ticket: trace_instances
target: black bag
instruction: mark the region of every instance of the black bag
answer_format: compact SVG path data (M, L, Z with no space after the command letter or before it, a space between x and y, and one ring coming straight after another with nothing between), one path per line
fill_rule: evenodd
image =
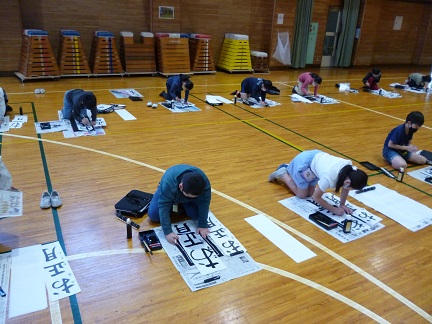
M114 206L117 212L124 216L138 217L142 217L148 210L153 194L148 193L137 190L132 190L124 197Z

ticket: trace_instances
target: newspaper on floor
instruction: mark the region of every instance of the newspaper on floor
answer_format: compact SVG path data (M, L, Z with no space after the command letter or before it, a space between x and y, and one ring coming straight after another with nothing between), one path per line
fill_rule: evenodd
M144 96L134 89L128 88L130 89L118 89L108 90L117 98L121 98L138 97L142 97Z
M385 89L382 89L378 90L370 90L369 92L375 95L377 95L388 98L402 98L402 95L396 92L392 92L384 90Z
M296 197L292 197L279 201L281 204L299 215L311 223L322 229L341 242L346 243L358 239L376 231L384 227L380 222L382 219L363 208L358 207L352 203L346 202L346 206L353 210L352 215L344 217L338 216L323 208L310 197L303 199ZM319 211L340 224L337 228L327 231L308 218L309 216L317 211ZM339 197L331 193L324 193L323 198L332 205L339 205L340 200ZM353 221L350 233L344 233L342 223L347 217L349 217Z
M9 116L5 116L3 122L0 123L0 133L9 131L10 127L10 118Z
M272 107L276 106L281 105L281 104L275 101L268 99L265 100L265 106L260 105L254 98L249 97L248 100L250 104L248 105L252 108L261 108Z
M409 175L421 181L429 184L432 185L432 166L431 166L411 171L407 173Z
M23 192L16 190L0 190L0 218L13 217L17 217L22 216L23 210Z
M164 249L190 289L194 291L213 286L260 270L258 265L247 252L245 248L223 224L222 225L210 211L208 221L210 233L208 238L204 239L198 234L196 234L196 221L192 220L172 224L173 231L179 235L179 243L176 245L170 244L166 239L160 226L154 229Z
M186 104L182 103L184 102L179 102L173 101L175 102L169 101L165 101L167 102L159 102L159 104L170 111L174 113L193 112L201 111L201 109L195 106L195 104L189 102Z
M427 88L428 89L411 87L409 86L404 84L404 85L397 83L391 83L390 86L395 88L405 90L409 92L421 94L425 94L431 91L429 90L431 89Z

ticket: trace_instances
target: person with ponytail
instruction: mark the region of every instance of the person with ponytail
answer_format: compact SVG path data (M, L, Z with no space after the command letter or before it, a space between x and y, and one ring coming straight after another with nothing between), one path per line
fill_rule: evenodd
M298 85L294 86L292 92L299 95L304 96L310 96L312 95L308 88L311 84L314 88L314 97L318 96L318 88L319 86L322 82L322 78L318 75L314 73L310 72L301 73L298 79Z
M349 191L353 189L358 190L362 189L367 185L368 177L365 172L352 165L350 160L343 159L318 150L308 150L299 154L288 164L281 164L275 172L271 173L268 180L271 182L276 182L285 186L293 192L298 197L303 199L309 197L326 209L338 216L342 216L345 214L351 214L352 210L345 205ZM329 189L333 189L338 194L341 190L340 199L340 205L335 207L322 198L323 194Z

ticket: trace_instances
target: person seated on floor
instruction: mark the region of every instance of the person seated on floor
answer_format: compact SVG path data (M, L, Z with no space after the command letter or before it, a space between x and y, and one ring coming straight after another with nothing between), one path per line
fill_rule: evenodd
M11 108L8 104L8 98L5 90L1 87L0 88L0 122L3 122L4 118L3 117L10 112L13 111L12 106Z
M81 89L73 89L66 92L64 96L64 104L62 109L63 119L69 119L74 118L78 122L84 125L88 126L92 126L96 125L97 109L97 101L96 97L93 92L85 91ZM90 110L92 116L88 116L87 110Z
M169 101L174 100L181 101L181 93L184 89L185 93L184 104L188 103L189 92L193 89L194 85L192 81L191 82L190 77L191 76L187 75L180 74L175 76L171 76L167 79L166 84L167 92L163 91L158 95Z
M266 103L265 103L267 91L272 88L272 81L261 78L251 77L246 77L241 83L241 92L236 91L232 93L238 97L241 98L244 104L250 105L252 103L247 99L251 98L255 99L261 106L266 106Z
M292 93L297 94L301 96L311 96L312 94L309 90L309 85L312 85L314 88L314 92L313 96L317 97L318 95L318 88L319 86L322 82L322 78L318 75L314 73L310 72L306 72L299 75L298 80L298 84L293 88Z
M418 89L427 89L431 80L431 76L429 75L423 75L420 73L413 73L408 76L408 79L404 83L410 87Z
M371 72L368 72L361 82L363 82L365 91L374 90L378 90L380 89L379 84L381 76L381 72L379 68L374 67Z
M318 150L301 151L289 164L281 164L267 179L271 182L276 182L285 186L291 190L297 197L303 199L310 197L324 208L338 216L342 216L345 214L351 214L352 210L345 205L346 199L350 190L354 189L357 190L363 189L367 184L368 176L365 172L352 165L350 160L343 159ZM340 203L339 207L330 204L322 197L328 189L334 189L337 194L341 188Z
M422 112L418 111L413 111L408 114L404 123L392 129L387 136L384 143L382 154L385 160L394 168L398 170L402 168L406 170L407 166L407 161L419 165L423 165L427 163L427 158L417 153L419 150L416 146L412 144L413 135L421 128L424 123L424 116Z

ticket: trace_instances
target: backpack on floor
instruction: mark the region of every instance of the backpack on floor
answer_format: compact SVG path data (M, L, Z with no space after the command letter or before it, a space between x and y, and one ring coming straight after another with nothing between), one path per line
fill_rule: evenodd
M116 212L124 216L137 217L142 217L148 210L153 194L148 193L137 190L132 190L118 202L115 205Z

